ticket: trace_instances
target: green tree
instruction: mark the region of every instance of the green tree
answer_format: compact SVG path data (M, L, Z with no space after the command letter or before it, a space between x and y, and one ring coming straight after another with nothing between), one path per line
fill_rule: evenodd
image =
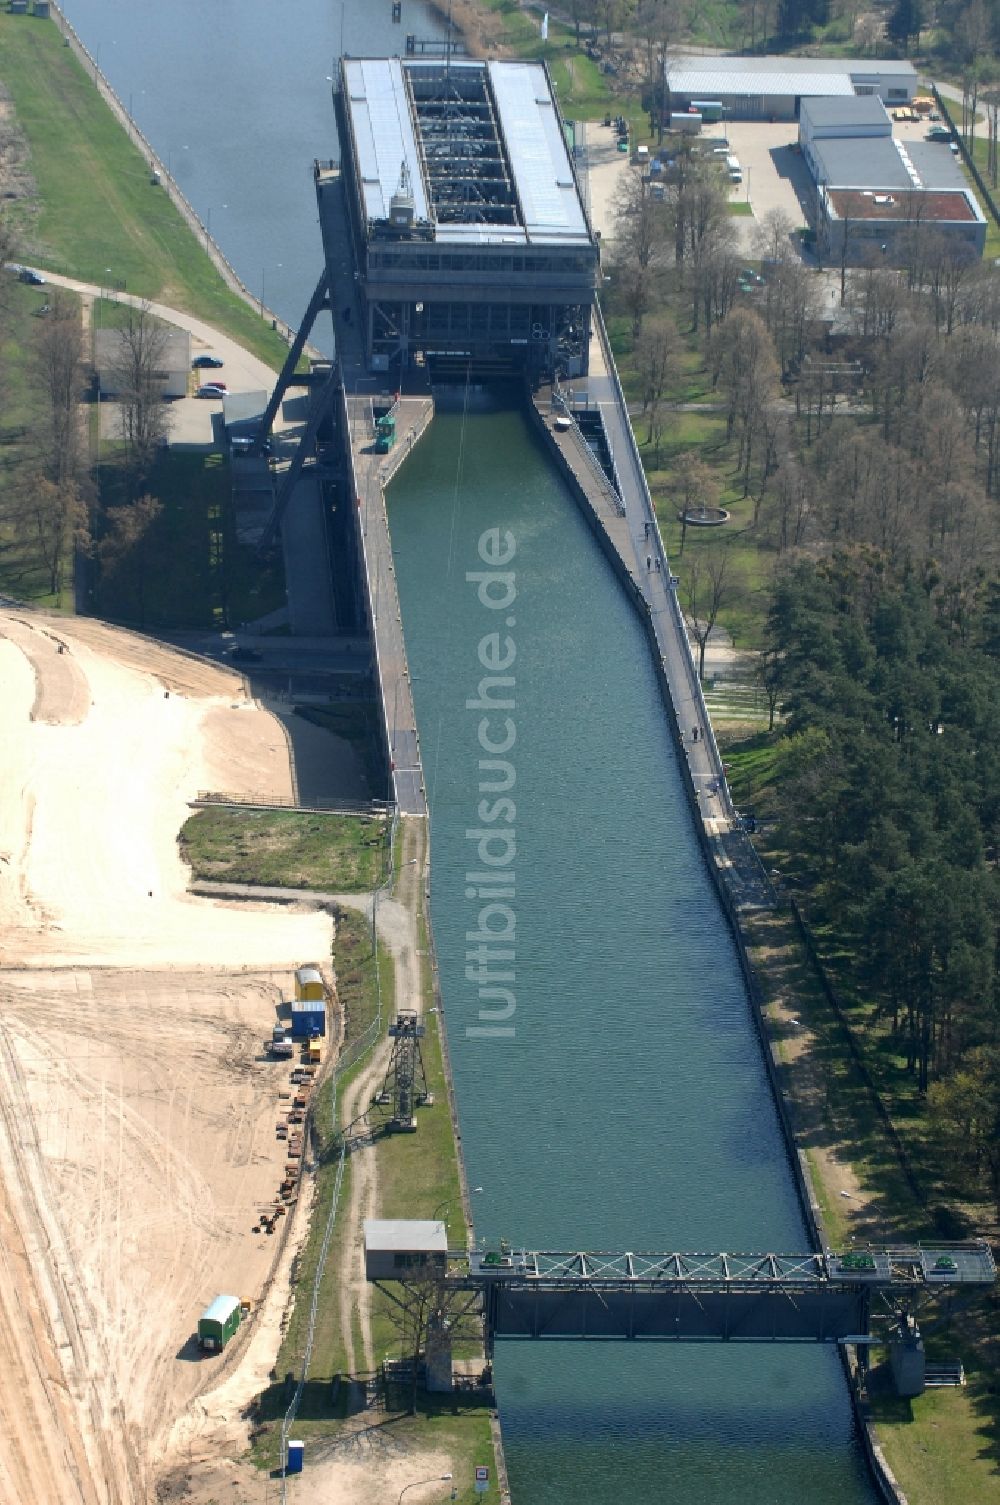
M923 27L922 9L920 0L896 0L890 13L887 25L888 35L901 52L907 53L911 42L918 46L920 33Z
M975 1048L968 1053L958 1070L946 1081L935 1084L930 1091L931 1120L941 1146L947 1155L950 1174L958 1173L960 1188L976 1195L989 1195L995 1214L1000 1219L1000 1047L994 1044Z

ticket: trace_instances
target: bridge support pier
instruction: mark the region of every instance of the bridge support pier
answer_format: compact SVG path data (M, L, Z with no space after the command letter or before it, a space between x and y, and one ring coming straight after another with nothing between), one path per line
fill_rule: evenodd
M918 1325L913 1317L905 1313L900 1316L896 1332L889 1346L890 1367L896 1392L900 1397L917 1397L925 1391L926 1357L923 1342Z
M425 1348L425 1387L429 1393L451 1393L453 1386L452 1363L452 1340L448 1319L438 1312L428 1320Z

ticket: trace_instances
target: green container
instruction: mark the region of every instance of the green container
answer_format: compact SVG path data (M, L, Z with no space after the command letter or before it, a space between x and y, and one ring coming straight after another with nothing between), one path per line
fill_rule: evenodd
M377 453L387 453L393 446L396 436L396 425L395 418L389 413L378 419L376 423L376 436L375 449Z
M198 1342L200 1347L209 1352L221 1352L239 1328L241 1320L241 1305L239 1299L231 1296L219 1295L210 1305L201 1316L198 1323Z

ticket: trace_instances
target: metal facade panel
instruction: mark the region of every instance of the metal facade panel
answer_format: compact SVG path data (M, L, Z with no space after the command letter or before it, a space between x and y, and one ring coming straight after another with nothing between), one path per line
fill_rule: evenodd
M568 1290L531 1285L496 1290L494 1312L496 1338L668 1340L686 1342L835 1342L867 1330L867 1294L829 1287L795 1292L793 1300L783 1288L703 1292L682 1286L668 1291Z
M878 134L891 134L891 124L887 111L877 95L865 96L853 96L849 99L818 97L803 100L800 119L803 126L821 130L842 127L868 127Z
M408 167L416 219L427 220L430 216L400 59L353 59L343 63L347 112L351 122L366 213L373 220L388 220L391 198L398 186L404 160Z
M853 92L856 85L880 87L884 85L916 86L916 72L912 64L902 60L790 58L786 56L750 58L682 54L671 58L666 66L670 88L699 99L715 99L720 94L785 94L828 95Z
M559 118L550 92L545 69L539 64L490 62L489 70L500 127L515 181L525 227L531 240L575 238L589 239L587 228Z
M877 191L909 190L914 186L892 137L814 138L809 145L817 181L828 189L849 188Z
M782 69L758 69L746 66L748 59L737 60L745 66L740 70L720 68L716 65L726 59L699 60L697 66L673 62L668 65L668 82L671 90L683 96L709 100L723 99L728 96L854 96L855 90L849 73L843 67L836 72L803 71L791 65L792 60L784 60Z

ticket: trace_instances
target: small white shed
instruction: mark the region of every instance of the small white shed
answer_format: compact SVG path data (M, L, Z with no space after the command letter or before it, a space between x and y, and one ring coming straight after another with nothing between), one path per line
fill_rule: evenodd
M415 1273L444 1274L447 1264L447 1231L443 1221L419 1220L380 1220L368 1219L364 1223L366 1279L370 1280L383 1279L402 1279Z
M178 398L187 396L191 367L191 337L188 331L166 326L158 334L157 367L155 378L162 386L163 398ZM122 333L114 327L94 331L94 363L101 397L116 396L121 381L120 374L124 357Z

